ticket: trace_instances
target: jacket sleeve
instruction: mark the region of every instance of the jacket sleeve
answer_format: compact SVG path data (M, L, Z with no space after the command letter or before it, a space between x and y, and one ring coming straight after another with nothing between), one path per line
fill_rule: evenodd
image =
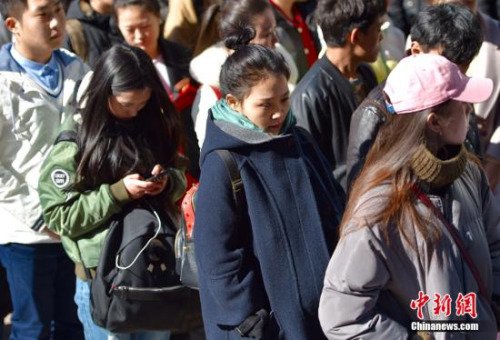
M372 146L380 126L384 120L382 112L372 104L370 104L365 101L354 111L351 120L347 152L347 188L350 188L353 182L361 170L363 166L368 152Z
M319 317L323 331L328 339L347 339L358 338L381 339L403 339L408 338L408 330L400 324L390 318L376 307L380 292L390 280L390 274L384 262L383 247L367 227L346 234L337 247L326 270L323 290L320 298Z
M231 182L224 164L217 154L212 153L207 155L203 163L200 184L197 194L194 238L200 285L200 292L205 319L211 322L228 327L233 327L238 325L249 316L268 305L257 260L253 255L251 247L251 237L242 237L248 229L247 223L238 221L235 203L232 195Z
M18 188L20 187L20 180L14 175L12 171L8 169L5 158L4 153L6 149L6 143L8 143L7 137L5 135L5 131L12 128L9 123L9 118L4 110L4 106L2 102L3 98L8 98L6 93L4 89L8 89L7 84L4 83L2 77L0 77L0 144L3 151L0 151L0 194L3 196L8 196L10 192L14 192Z
M298 125L305 128L314 138L329 162L334 158L332 146L332 116L335 114L331 112L331 107L325 108L322 104L328 102L321 99L321 93L315 94L309 93L308 91L298 87L293 93L291 99L291 105L292 111L297 120Z
M191 114L193 119L194 125L194 129L198 140L198 144L201 150L205 138L207 121L208 117L208 113L210 109L217 101L217 97L213 89L208 85L202 85L198 90L195 100L193 104Z
M495 192L499 190L500 176L500 125L494 132L490 140L486 154L486 161L485 168L490 184L490 186Z
M493 195L488 184L485 173L481 170L481 183L482 199L483 219L490 252L493 274L493 292L494 300L500 303L500 210L498 204Z
M51 150L42 167L39 183L39 194L45 222L50 229L62 236L73 238L83 235L99 227L113 215L121 210L122 205L130 200L127 194L122 181L112 185L103 184L96 190L80 193L71 189L75 175L75 158L77 151L77 145L73 142L58 142Z
M170 184L168 184L168 195L169 199L173 202L177 201L185 194L187 182L185 172L185 167L180 168L174 168L169 177Z

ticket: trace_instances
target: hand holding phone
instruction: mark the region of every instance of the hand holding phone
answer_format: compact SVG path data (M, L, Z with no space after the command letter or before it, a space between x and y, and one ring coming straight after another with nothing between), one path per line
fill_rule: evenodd
M170 171L168 167L167 169L164 169L159 173L155 175L153 175L145 179L144 181L152 182L156 182L163 179Z

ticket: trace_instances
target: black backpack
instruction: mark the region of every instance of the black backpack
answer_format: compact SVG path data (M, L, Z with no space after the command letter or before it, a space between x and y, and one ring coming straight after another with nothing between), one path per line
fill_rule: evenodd
M113 332L129 332L139 330L157 330L168 329L175 333L188 331L202 326L199 297L197 292L182 285L175 270L174 243L176 229L170 218L153 209L145 199L137 203L128 205L122 212L114 216L110 224L94 277L91 281L91 312L94 323Z
M171 218L160 209L155 209L152 203L145 198L127 204L120 213L114 215L109 222L109 229L104 241L95 275L86 269L90 284L91 315L94 322L98 325L113 332L131 332L139 330L169 330L173 333L183 333L202 327L201 308L198 292L181 285L180 279L176 272L176 260L174 254L174 243L177 229ZM75 142L75 132L63 131L57 139L56 143L63 141Z

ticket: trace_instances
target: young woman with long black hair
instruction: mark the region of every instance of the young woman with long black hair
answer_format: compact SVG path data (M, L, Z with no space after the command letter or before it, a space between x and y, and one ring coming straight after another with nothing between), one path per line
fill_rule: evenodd
M121 45L117 45L110 49L99 59L82 99L83 107L70 119L63 123L65 130L76 131L76 142L62 141L55 144L42 169L39 190L44 216L47 226L61 236L65 250L76 265L77 289L75 296L80 320L83 324L86 337L93 339L130 339L134 336L143 339L169 339L169 331L148 331L125 334L111 334L95 325L90 316L89 301L89 286L86 282L84 267L93 271L97 266L103 242L108 230L110 219L127 206L144 198L156 209L169 213L175 213L175 201L185 192L185 178L176 152L180 138L180 125L179 118L170 102L149 56L139 48ZM146 178L159 173L165 168L170 168L169 175L156 181L147 181Z

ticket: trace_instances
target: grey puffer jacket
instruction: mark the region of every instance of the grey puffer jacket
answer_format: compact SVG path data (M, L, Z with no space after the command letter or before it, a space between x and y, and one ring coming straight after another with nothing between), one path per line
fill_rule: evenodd
M390 185L382 185L367 192L360 200L351 219L347 224L327 269L319 310L319 315L322 328L329 339L367 338L372 339L406 339L412 336L411 323L418 320L417 310L410 307L412 300L417 300L421 291L430 298L422 310L424 320L445 320L479 322L480 332L436 332L432 334L435 339L496 339L496 321L488 301L480 295L477 282L455 243L446 229L426 206L417 201L417 208L424 217L428 217L439 226L442 235L432 251L414 225L409 220L406 224L409 236L418 246L414 251L401 235L395 231L389 232L390 246L385 241L380 226L370 223L367 216L381 209L384 204L384 194L390 190ZM429 194L430 199L457 228L468 251L479 272L488 292L494 299L500 295L500 211L495 208L484 174L476 164L469 163L462 176L450 185L444 197ZM459 294L475 293L477 318L473 320L469 314L458 316L456 308ZM434 313L436 292L442 298L447 294L452 298L450 316Z

